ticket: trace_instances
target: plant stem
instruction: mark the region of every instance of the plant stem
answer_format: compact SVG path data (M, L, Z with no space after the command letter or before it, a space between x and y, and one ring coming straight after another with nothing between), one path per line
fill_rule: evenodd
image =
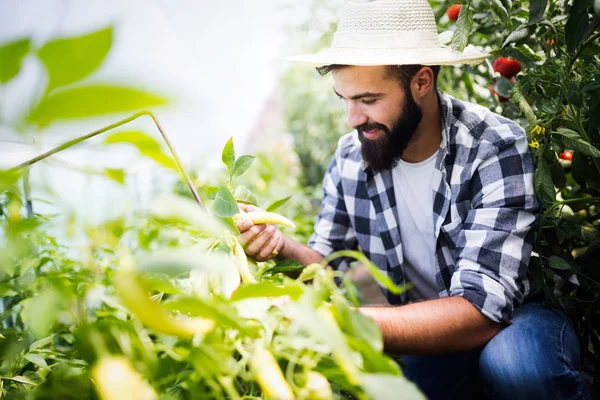
M588 143L592 145L592 144L589 139L581 121L581 117L578 109L574 109L576 108L571 104L570 103L570 107L573 113L574 118L573 118L579 132L582 138ZM595 157L591 157L594 164L599 173L600 173L600 161Z
M11 169L13 171L29 167L36 163L45 159L55 154L71 147L95 136L123 125L145 115L150 116L160 132L170 151L177 165L180 172L184 178L197 203L203 208L204 207L199 195L196 190L191 179L184 169L181 160L175 150L162 127L152 112L148 111L141 111L126 118L82 136L64 143L23 163Z

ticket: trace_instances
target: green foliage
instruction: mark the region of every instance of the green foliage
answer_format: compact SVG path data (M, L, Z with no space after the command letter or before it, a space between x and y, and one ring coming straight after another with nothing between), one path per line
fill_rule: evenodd
M5 44L0 45L0 84L3 84L13 79L20 71L23 60L30 50L31 43L29 37Z
M127 376L127 391L118 395L141 396L141 390L176 399L260 397L269 390L266 383L276 378L272 373L261 379L261 371L281 371L282 384L288 386L296 398L315 398L308 381L322 375L334 398L373 398L384 394L383 383L406 399L423 399L417 388L403 377L397 364L383 353L382 336L374 322L351 308L347 295L354 292L350 282L338 286L333 278L341 276L327 266L314 264L310 267L310 284L304 283L308 276L292 279L281 273L305 268L290 262L256 264L235 250L240 246L222 219L239 212L230 188L236 161L232 140L226 146L226 185L219 186L210 211L201 208L191 200L173 196L159 199L151 208L151 213L120 218L87 229L88 243L72 260L54 238L43 234L44 217L23 218L18 207L7 206L6 218L0 220L2 260L14 262L10 273L0 273L0 287L3 291L4 309L0 314L3 336L0 340L0 374L2 395L12 398L42 399L59 396L63 398L97 398L97 391L119 389L115 375L98 372L98 366L106 362ZM157 149L156 144L138 132L120 132L106 139L109 144L130 142L133 146ZM0 178L14 203L22 196L16 184L19 174L2 172ZM250 269L258 283L240 282L240 268ZM265 358L255 367L258 351L273 355L273 365L265 365ZM246 186L245 197L256 196ZM282 206L290 197L274 203ZM344 256L365 257L356 252Z

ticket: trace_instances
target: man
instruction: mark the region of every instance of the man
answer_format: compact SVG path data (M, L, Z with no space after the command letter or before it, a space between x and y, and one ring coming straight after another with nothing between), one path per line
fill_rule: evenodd
M275 249L282 258L292 258L306 265L317 261L337 250L359 248L399 286L410 281L415 287L401 296L386 293L390 306L360 308L361 313L372 318L382 330L386 351L402 355L406 374L431 398L473 398L482 387L490 398L587 398L590 393L577 369L580 353L575 332L563 316L528 299L532 289L527 270L532 248L532 230L538 206L533 187L533 159L522 127L480 106L453 99L435 88L440 65L480 62L488 55L472 51L462 53L440 45L432 9L426 0L378 0L369 2L349 3L343 9L331 49L314 55L292 57L294 61L316 66L321 74L332 73L335 93L341 98L352 132L342 137L324 178L324 200L308 247L283 236L274 226L238 224L246 252L258 260L269 259ZM334 267L347 268L348 260L336 260Z

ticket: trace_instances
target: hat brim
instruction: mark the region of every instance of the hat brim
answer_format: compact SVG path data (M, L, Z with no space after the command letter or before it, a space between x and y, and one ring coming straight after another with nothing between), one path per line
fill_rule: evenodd
M314 54L291 56L286 58L287 61L318 67L329 65L343 65L366 66L391 65L451 65L474 64L480 63L490 55L470 49L462 53L448 47L442 47L440 48L402 49L360 49L354 48L330 49Z

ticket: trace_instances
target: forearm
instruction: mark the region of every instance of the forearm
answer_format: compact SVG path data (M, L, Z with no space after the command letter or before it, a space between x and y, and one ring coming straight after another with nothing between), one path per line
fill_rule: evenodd
M293 240L288 237L283 237L283 246L279 252L278 259L292 259L297 261L303 265L308 265L314 263L319 263L323 260L323 256L318 253L309 247Z
M483 315L468 301L461 297L450 297L415 303L397 307L360 307L360 312L374 320L382 331L385 350L390 353L403 354L416 354L439 353L470 350L484 346L503 326L493 322Z

